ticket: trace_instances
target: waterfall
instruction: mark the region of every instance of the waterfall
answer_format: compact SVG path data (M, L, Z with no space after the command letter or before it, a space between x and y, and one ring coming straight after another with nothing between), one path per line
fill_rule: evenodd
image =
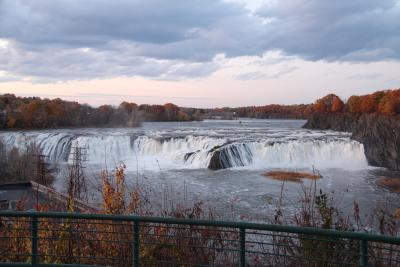
M361 169L367 167L367 162L364 153L363 145L348 138L312 138L302 139L301 135L298 139L272 138L259 138L255 140L230 140L226 138L203 135L199 136L192 135L169 137L153 135L134 135L124 134L102 135L87 133L82 134L57 132L4 132L0 134L0 139L9 148L16 147L22 151L28 143L35 142L52 161L59 162L66 162L72 146L76 144L87 149L87 164L106 164L109 168L122 161L131 169L142 168L154 170L164 169L197 168L207 168L212 160L218 160L221 168L247 168L251 169L304 167L354 169Z
M240 167L247 167L252 169L275 168L309 168L313 166L319 168L363 169L368 166L363 147L361 143L351 140L311 140L305 141L298 140L294 141L274 142L254 142L234 144L230 144L220 149L220 163L223 168Z

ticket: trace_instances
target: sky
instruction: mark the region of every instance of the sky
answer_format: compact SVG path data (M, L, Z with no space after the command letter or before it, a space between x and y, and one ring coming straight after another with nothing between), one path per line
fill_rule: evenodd
M153 104L174 103L181 106L208 107L264 105L273 103L286 104L310 103L329 93L335 93L344 99L355 94L364 94L379 90L400 88L400 0L174 0L84 0L0 0L0 93L13 93L20 96L36 96L72 100L97 106L103 104L117 104L123 101Z

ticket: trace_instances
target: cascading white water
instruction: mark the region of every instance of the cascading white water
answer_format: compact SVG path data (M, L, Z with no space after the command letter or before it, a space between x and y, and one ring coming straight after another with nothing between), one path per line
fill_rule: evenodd
M38 146L42 149L43 154L47 155L51 161L58 161L67 160L69 155L72 143L76 136L68 134L52 133L42 133L34 132L30 133L18 132L8 132L0 135L0 140L5 144L8 149L17 148L20 152L24 152L24 151L29 144L33 143Z
M176 138L158 139L142 136L135 140L134 145L134 150L137 151L141 158L152 157L153 160L158 160L158 164L163 163L162 165L173 163L174 167L206 168L209 160L208 151L216 146L223 145L226 141L226 139L217 138L188 136L181 138ZM190 160L187 154L192 154L194 157Z
M42 149L43 153L48 156L51 161L62 162L68 160L72 147L77 146L84 148L86 152L85 160L89 163L105 165L109 167L114 166L123 161L128 167L133 169L138 167L151 169L168 168L178 168L182 166L187 167L199 168L206 167L207 159L207 151L215 146L224 144L227 140L223 139L191 136L175 138L162 138L142 136L137 137L126 135L109 135L105 136L99 135L78 135L59 133L18 132L0 133L0 140L10 149L16 146L22 153L28 144L34 143ZM201 151L196 155L196 160L189 164L185 164L185 155L194 151Z
M128 169L148 169L153 170L183 168L207 168L211 159L214 150L220 150L220 161L225 168L232 167L241 167L253 169L295 167L303 167L355 169L361 169L367 167L367 163L364 153L363 145L348 138L324 139L304 139L293 140L270 138L259 140L233 141L226 138L207 136L197 136L191 135L180 137L141 136L123 135L109 135L77 134L54 132L11 132L0 134L1 140L10 148L14 146L23 150L27 143L35 142L52 161L66 161L72 147L77 145L87 149L87 155L86 159L89 163L106 165L110 167L122 161L127 165Z
M297 141L273 142L253 142L237 145L233 144L229 147L235 146L234 151L232 148L223 150L226 154L225 158L229 159L229 162L225 164L230 167L245 167L258 169L267 168L283 168L287 167L296 168L308 168L313 166L319 168L363 169L368 166L364 151L363 145L355 141L349 140L333 140L329 141L325 140Z
M101 182L99 172L105 168L112 169L120 160L126 164L128 171L126 175L127 183L138 183L144 186L148 198L163 202L165 194L172 198L178 199L182 197L187 201L203 201L207 206L216 207L217 212L229 211L229 219L232 215L232 203L236 214L257 218L270 213L275 200L281 198L283 184L279 181L267 178L261 175L269 169L308 171L314 166L325 177L317 181L318 187L325 192L335 191L336 196L344 206L350 207L355 200L370 209L376 205L397 208L395 204L399 202L398 196L376 187L374 181L382 175L380 171L372 170L368 167L364 152L363 145L350 139L350 133L301 129L305 121L271 120L242 120L240 121L212 121L176 123L144 123L142 127L137 128L107 129L69 129L26 131L0 131L0 139L10 150L14 145L23 151L26 144L34 142L49 156L48 160L60 163L54 173L56 180L53 186L60 191L65 191L65 177L68 173L66 163L72 147L76 145L87 148L87 155L85 164L89 187L96 192L95 186ZM298 202L300 189L298 183L285 183L285 200L282 204L288 206ZM214 159L231 169L224 171L212 171L207 169ZM304 180L302 186L309 186L310 181Z

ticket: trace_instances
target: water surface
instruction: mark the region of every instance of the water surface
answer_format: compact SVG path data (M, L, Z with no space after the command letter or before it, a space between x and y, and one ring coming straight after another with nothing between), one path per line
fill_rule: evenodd
M103 169L109 169L122 162L127 166L127 179L130 184L142 184L148 192L147 196L163 207L181 202L191 203L200 199L226 217L241 217L245 216L249 219L262 220L274 210L282 193L284 197L283 207L290 210L298 206L303 191L312 184L309 180L301 184L277 181L261 176L264 172L272 170L317 171L324 177L316 182L316 186L326 192L334 192L335 201L345 210L351 210L354 201L358 202L364 210L369 210L373 207L397 208L400 199L398 195L387 191L376 186L376 181L379 177L396 175L386 170L368 166L364 153L363 145L350 139L350 133L301 129L305 121L299 120L257 120L244 119L231 121L222 121L146 123L141 128L62 129L52 130L1 132L0 137L9 147L16 146L21 149L29 142L36 142L49 157L49 161L58 163L61 170L65 169L72 147L77 146L85 148L87 152L85 159L86 171L93 188L99 185L99 172ZM208 169L212 149L219 146L227 147L226 157L222 159L229 162L231 168L215 171ZM56 184L59 190L64 190L63 179L65 172L60 171Z

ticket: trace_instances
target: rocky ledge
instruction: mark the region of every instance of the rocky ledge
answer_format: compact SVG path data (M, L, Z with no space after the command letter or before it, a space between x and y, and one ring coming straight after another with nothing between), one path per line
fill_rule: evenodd
M245 166L251 163L253 155L250 149L246 143L240 143L228 142L224 144L214 147L207 152L208 156L211 156L207 167L212 170L217 170L241 166ZM184 157L185 162L192 162L196 156L200 151L193 152L187 153Z
M371 166L385 167L392 170L400 171L400 115L392 116L387 116L375 114L361 114L363 115L348 113L319 113L312 116L303 127L309 129L314 129L344 131L353 133L351 139L361 142L364 146L366 156L369 163Z

